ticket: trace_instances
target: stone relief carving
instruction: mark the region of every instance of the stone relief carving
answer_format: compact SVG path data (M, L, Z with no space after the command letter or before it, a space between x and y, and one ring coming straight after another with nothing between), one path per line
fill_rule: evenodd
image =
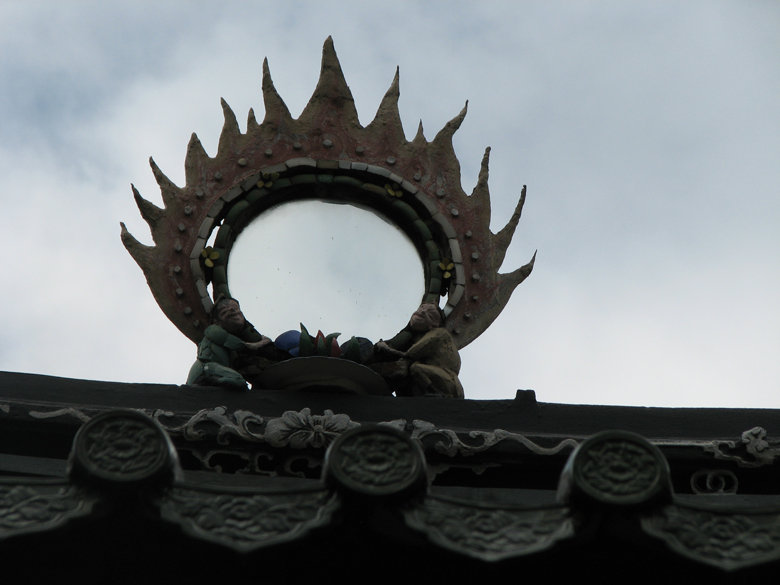
M329 450L326 457L324 477L328 483L335 483L351 491L374 496L393 496L410 492L425 486L425 457L418 443L401 431L388 425L369 425L352 431L340 437Z
M180 524L185 531L195 536L244 552L298 538L314 528L327 524L339 504L337 497L326 490L294 493L237 494L215 493L203 490L177 488L170 488L159 502L162 517L168 521Z
M742 515L730 513L718 513L679 506L667 506L658 514L642 518L641 525L646 533L664 540L670 548L692 559L728 570L732 570L769 561L780 557L780 514L764 514Z
M770 446L770 442L765 439L767 432L761 427L755 427L742 433L740 441L713 441L705 450L714 454L717 459L721 459L734 461L741 467L750 468L773 464L780 453L780 448ZM723 452L722 447L738 450L741 446L750 457L746 458L740 453L735 454ZM777 441L772 442L777 445Z
M34 418L40 419L53 418L68 415L72 416L83 422L88 422L91 418L91 417L76 409L72 408L63 408L55 411L49 412L29 411L29 415Z
M296 477L305 478L309 476L303 471L297 471L292 467L297 464L301 464L305 466L306 469L315 470L322 468L323 462L321 458L303 454L299 454L288 457L284 459L282 467L284 474L291 477Z
M61 482L40 483L12 484L0 484L0 539L17 534L46 530L59 526L71 519L89 514L96 501L76 486Z
M193 415L183 415L163 410L135 409L153 417L174 437L180 437L189 442L200 441L209 435L201 425L217 424L217 442L227 446L230 438L249 443L267 443L272 446L289 446L293 448L324 448L340 434L359 425L344 414L335 414L328 409L323 415L313 415L308 407L299 412L289 411L277 418L266 419L249 411L236 409L231 415L223 405L202 410ZM503 441L515 442L540 455L554 455L579 444L578 439L566 438L551 447L545 447L520 434L498 429L491 431L476 430L468 433L468 439L475 440L475 444L466 441L466 433L437 428L427 421L413 420L410 426L404 418L380 423L410 433L412 437L447 457L471 456L491 449ZM755 427L742 433L739 440L684 441L676 440L656 440L650 442L661 448L678 447L696 447L720 460L734 461L740 467L755 468L773 464L780 453L780 440L768 439L764 428ZM42 419L68 416L87 423L92 417L92 409L63 408L47 412L27 407L27 412L32 418ZM10 404L0 410L7 415L10 411ZM176 425L171 419L182 421Z
M214 408L201 410L182 425L175 427L167 426L164 421L160 420L160 417L174 417L175 413L158 409L154 411L152 415L166 430L172 436L180 436L189 441L197 441L202 439L206 436L206 432L195 427L201 423L208 422L217 424L219 428L217 436L217 443L224 445L228 444L227 436L234 436L249 442L263 442L263 436L254 432L249 428L250 424L260 426L265 422L263 418L249 411L237 410L231 415L227 415L227 409L223 406L218 406Z
M392 441L385 437L361 437L352 444L342 446L341 453L344 457L343 470L354 480L366 485L385 486L392 485L402 480L409 474L415 463L412 452L409 446L397 441Z
M780 439L766 439L767 431L761 427L755 427L743 432L739 440L684 441L674 440L657 440L652 442L659 447L701 447L705 452L713 454L715 459L733 461L740 467L747 468L756 468L768 465L772 465L780 453Z
M336 415L330 410L325 410L324 415L312 415L309 408L304 408L301 412L287 411L280 418L272 419L266 425L265 440L274 447L290 446L296 449L300 449L309 447L318 448L326 447L331 443L341 434L350 429L360 427L359 423L352 422L348 415L342 414Z
M74 439L69 462L69 472L84 477L89 477L102 482L152 482L167 481L178 473L178 455L169 437L163 428L148 415L134 410L114 410L99 414L79 428Z
M436 428L434 424L416 419L413 423L412 438L420 440L438 435L443 436L447 442L437 442L434 447L437 452L453 457L457 455L468 456L484 451L505 440L517 442L537 454L544 455L553 455L567 448L573 448L578 445L578 441L571 439L565 439L553 448L545 448L531 441L522 435L498 429L493 431L472 431L468 433L469 438L476 439L482 439L482 443L475 445L470 445L463 442L455 431Z
M201 410L182 424L175 427L167 426L161 417L174 417L174 413L161 410L154 411L153 417L160 422L172 436L179 436L188 441L198 441L206 437L207 433L196 427L203 423L214 423L218 425L217 441L224 445L228 444L227 436L231 436L253 443L264 442L274 447L290 446L295 449L327 447L336 437L347 430L360 426L344 414L335 414L330 410L325 410L324 415L312 415L310 408L304 408L299 412L287 411L280 417L267 420L248 411L238 410L229 416L225 407L219 406L214 408ZM265 422L264 433L259 431ZM257 430L251 429L249 425L257 426Z
M492 561L534 553L548 548L560 540L574 536L574 526L568 508L555 508L536 510L479 507L432 497L427 497L422 504L404 511L405 521L409 527L426 533L433 542L445 548L483 560Z
M135 420L124 418L103 419L102 423L94 427L85 435L82 453L86 461L112 475L125 476L145 473L148 469L158 465L158 461L165 452L165 447L155 429Z
M641 493L650 489L657 483L660 472L656 457L641 445L633 442L612 440L590 448L584 455L585 459L578 468L580 477L596 491L611 496L622 497Z
M215 449L209 450L204 453L196 449L190 449L187 451L200 462L204 470L222 473L223 469L222 465L211 461L212 457L222 455L230 456L242 459L245 463L243 467L234 470L235 473L245 473L254 471L249 453L231 451L227 450Z

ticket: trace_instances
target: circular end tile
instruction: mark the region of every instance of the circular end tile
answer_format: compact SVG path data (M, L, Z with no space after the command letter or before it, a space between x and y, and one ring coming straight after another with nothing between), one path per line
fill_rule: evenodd
M624 431L608 431L594 435L579 445L571 455L562 474L559 489L559 497L566 500L582 495L592 500L611 505L635 505L649 502L671 495L671 485L668 463L659 449L640 435Z
M409 493L425 485L425 460L420 446L403 433L391 427L377 426L366 426L344 433L330 447L326 456L325 473L328 481L350 491L365 495L382 497Z
M86 475L103 481L123 483L133 483L149 481L171 472L175 465L176 454L164 430L151 418L141 413L133 411L112 411L98 416L86 423L77 433L71 454L71 468Z

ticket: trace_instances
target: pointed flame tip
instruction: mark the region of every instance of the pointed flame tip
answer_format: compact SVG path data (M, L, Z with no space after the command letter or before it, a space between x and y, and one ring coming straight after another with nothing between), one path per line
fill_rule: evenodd
M322 49L323 57L323 62L325 61L326 57L331 55L335 56L335 49L333 40L332 36L328 36L325 41L323 45L323 51Z

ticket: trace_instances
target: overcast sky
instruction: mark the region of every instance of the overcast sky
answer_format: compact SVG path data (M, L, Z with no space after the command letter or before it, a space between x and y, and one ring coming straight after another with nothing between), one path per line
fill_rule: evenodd
M509 219L523 183L528 185L527 204L502 270L513 271L539 250L535 268L488 331L462 351L462 381L468 398L512 398L517 389L534 389L543 402L672 406L780 407L780 3L771 1L531 2L156 2L0 2L0 248L2 259L0 369L81 378L137 382L183 383L197 349L160 312L140 270L120 243L119 220L144 244L152 240L131 196L131 181L151 202L162 203L147 161L150 155L175 183L184 184L183 160L191 131L197 132L208 153L214 156L223 119L219 99L225 97L243 126L250 106L262 120L261 63L267 55L276 87L295 117L301 112L317 82L323 41L331 34L363 125L370 123L398 65L401 78L400 112L409 140L422 118L428 140L469 101L469 113L453 141L462 166L464 190L472 192L484 147L492 146L490 184L495 232ZM258 330L273 337L280 332L260 315L250 315ZM338 322L330 329L360 335L362 323ZM341 285L351 284L349 272L331 271ZM378 286L373 293L385 300L397 292ZM311 290L301 293L299 306L313 305ZM291 329L304 319L296 312L286 317ZM327 273L310 287L326 287ZM321 314L343 315L324 305Z

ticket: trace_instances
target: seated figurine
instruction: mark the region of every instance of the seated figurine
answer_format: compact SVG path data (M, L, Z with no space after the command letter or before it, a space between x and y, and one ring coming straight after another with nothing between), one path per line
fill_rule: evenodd
M444 327L444 316L439 307L429 303L423 303L412 316L407 327L392 339L385 342L380 340L374 347L376 356L379 361L393 359L398 360L392 370L375 363L374 369L385 374L398 396L437 396L453 398L464 398L464 392L458 377L461 363L457 347L449 332Z
M270 339L258 333L252 324L247 321L241 311L238 301L224 297L219 297L211 310L211 325L205 330L203 338L198 347L198 356L189 373L187 385L218 386L239 390L247 390L247 378L262 371L262 366L278 360L274 354L274 346Z

